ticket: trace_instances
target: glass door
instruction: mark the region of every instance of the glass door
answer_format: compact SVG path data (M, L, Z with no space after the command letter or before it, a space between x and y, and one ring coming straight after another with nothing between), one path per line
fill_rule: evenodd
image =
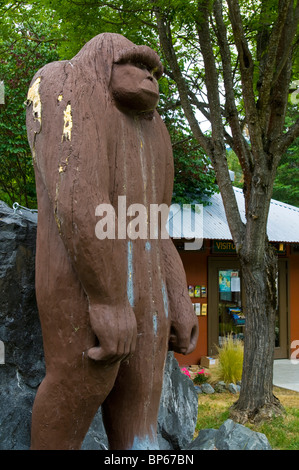
M218 322L219 334L218 345L221 346L225 338L229 335L231 335L233 339L239 339L243 340L244 338L245 317L242 306L241 281L241 277L240 270L235 268L230 269L224 268L218 268Z
M243 339L245 331L246 315L245 301L242 290L242 282L239 262L236 258L228 257L217 257L213 258L209 258L208 265L208 354L213 355L217 354L217 347L221 345L225 337L230 334L236 339ZM288 358L288 303L287 260L283 259L278 259L278 299L275 332L275 358Z
M236 257L219 257L209 258L208 271L208 354L213 355L217 354L217 347L220 347L225 337L231 334L236 339L243 339L245 325L244 304L242 294L242 283L239 263Z

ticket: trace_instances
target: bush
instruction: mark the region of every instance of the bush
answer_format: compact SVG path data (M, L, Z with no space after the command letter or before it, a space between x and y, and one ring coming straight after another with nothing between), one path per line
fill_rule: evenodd
M196 374L193 379L193 383L196 385L200 385L207 382L209 378L209 373L204 370L206 369L200 369Z
M242 376L242 372L244 351L243 342L239 340L234 339L232 335L228 335L224 340L222 346L217 348L218 350L218 364L215 371L215 376L216 374L218 380L222 380L226 383L236 383L241 380Z

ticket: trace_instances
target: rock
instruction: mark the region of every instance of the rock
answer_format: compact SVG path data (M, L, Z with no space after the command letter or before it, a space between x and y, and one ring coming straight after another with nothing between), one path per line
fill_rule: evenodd
M5 357L4 364L0 363L0 450L27 450L30 445L31 411L37 389L45 374L45 369L41 330L35 296L35 246L37 223L37 215L26 211L16 213L0 200L0 336L1 346L5 348ZM158 422L158 440L162 450L175 449L180 448L192 440L196 424L198 400L197 393L191 380L182 374L173 353L169 353L166 361L162 394ZM100 408L93 421L82 445L83 450L101 450L109 448Z
M218 450L272 450L268 440L264 434L253 431L248 428L229 419L227 419L219 429L216 435L215 440L215 445Z
M196 438L187 446L185 450L271 450L271 447L265 435L251 430L248 428L229 419L228 418L218 430L208 429L201 430Z
M199 385L195 385L195 389L198 394L199 394L203 393L201 387Z
M201 383L201 388L203 393L210 394L216 393L215 392L215 391L213 387L208 383L203 383L202 385Z
M30 433L31 411L37 387L44 376L44 368L42 339L36 304L34 284L35 280L35 249L36 227L36 214L27 213L22 216L16 213L5 204L0 201L0 340L4 342L5 352L5 363L0 365L0 449L25 449L29 447Z
M219 393L225 392L227 390L226 385L224 381L220 381L216 383L214 389L215 387L215 391Z
M215 450L215 439L217 432L217 430L213 429L204 429L200 431L199 430L198 436L189 445L186 449L187 450Z
M240 389L241 388L237 385L233 383L229 383L227 388L232 394L236 394L239 393Z
M158 439L160 450L166 450L181 449L192 440L196 426L198 402L197 393L192 381L186 375L182 374L173 353L169 351L166 361L164 373L164 380L160 404L158 419ZM82 450L95 450L108 449L108 442L104 427L101 418L101 411L99 410L86 436L82 446Z
M167 442L171 443L173 449L181 449L189 443L192 439L194 434L197 418L198 400L198 396L194 386L192 380L182 373L176 360L172 352L168 353L164 376L164 380L160 405L158 421L158 429L159 433Z
M86 435L82 445L81 450L108 450L109 447L107 435L103 424L101 408L100 408L95 416L88 432Z

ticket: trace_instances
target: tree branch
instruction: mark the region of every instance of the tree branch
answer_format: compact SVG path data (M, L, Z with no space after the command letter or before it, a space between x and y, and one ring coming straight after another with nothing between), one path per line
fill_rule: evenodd
M285 24L285 33L285 37L289 43L284 42L283 53L278 63L274 74L273 79L274 85L279 78L282 71L285 66L288 59L290 57L291 51L296 33L299 20L299 3L298 1L295 7L293 16L293 20L290 25L289 23ZM289 7L292 8L292 5Z
M229 222L230 228L237 250L241 247L244 233L244 226L242 222L231 182L227 163L224 136L224 130L219 93L218 71L216 67L210 32L209 18L210 10L210 0L202 0L198 2L198 10L200 14L197 24L197 33L199 38L199 42L204 62L206 79L205 80L207 91L212 127L212 153L209 154L215 170L218 185L222 195L226 214Z
M155 0L153 0L154 10L156 16L159 36L162 47L167 61L170 66L173 76L178 88L183 109L192 131L195 137L201 145L208 155L211 151L209 138L204 135L199 126L188 97L189 90L178 63L172 43L172 40L170 28L165 24L163 16L161 15L159 7L157 7Z
M254 90L253 85L253 61L244 32L240 10L239 1L237 0L227 0L229 10L229 14L234 36L235 44L237 48L239 60L243 94L246 116L252 147L252 152L254 156L254 161L259 162L262 166L266 167L266 161L263 154L260 153L260 149L263 148L262 131L260 125L258 113L256 107Z
M279 11L277 20L272 29L269 40L265 46L267 49L267 59L263 61L264 66L261 70L261 76L259 81L261 84L260 88L258 105L260 112L260 122L262 128L267 128L266 124L269 113L269 105L273 83L273 78L276 70L279 47L283 30L285 26L285 22L288 12L290 6L291 0L286 0ZM290 44L285 44L284 47L288 50ZM260 53L266 53L265 50Z
M298 22L298 9L293 10L293 1L289 6L283 29L280 38L277 50L276 67L274 63L274 70L279 70L279 79L272 85L271 94L271 100L269 104L269 107L267 127L265 130L265 134L267 138L266 142L267 148L271 147L273 142L277 141L283 133L285 122L285 117L287 108L289 87L291 78L292 66L292 47L288 47L288 44L292 46L294 38L294 32L297 28ZM281 154L280 155L276 153L271 155L272 163L275 167L278 165ZM277 64L283 63L283 67L281 69ZM288 55L286 58L286 48L288 51Z
M226 114L232 133L234 145L234 149L239 159L244 176L245 184L246 188L249 188L251 181L251 171L253 164L251 158L251 153L248 145L243 135L235 102L235 98L233 78L234 75L231 64L231 56L230 49L227 38L227 31L223 20L222 7L222 0L216 0L214 3L214 15L216 22L216 33L222 61L225 92L225 104Z
M286 133L281 136L275 141L270 149L273 153L280 153L281 155L285 153L290 145L292 144L297 137L299 137L299 118L289 129Z

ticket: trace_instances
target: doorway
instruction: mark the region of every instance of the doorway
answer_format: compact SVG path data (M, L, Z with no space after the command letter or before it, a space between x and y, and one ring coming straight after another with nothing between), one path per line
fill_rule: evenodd
M221 345L226 336L231 335L235 339L244 340L246 321L246 312L244 295L242 285L244 281L242 278L239 261L236 257L216 257L214 258L209 258L208 265L208 354L213 355L217 354L217 347ZM287 259L278 259L278 304L275 328L275 359L288 357L288 304Z

